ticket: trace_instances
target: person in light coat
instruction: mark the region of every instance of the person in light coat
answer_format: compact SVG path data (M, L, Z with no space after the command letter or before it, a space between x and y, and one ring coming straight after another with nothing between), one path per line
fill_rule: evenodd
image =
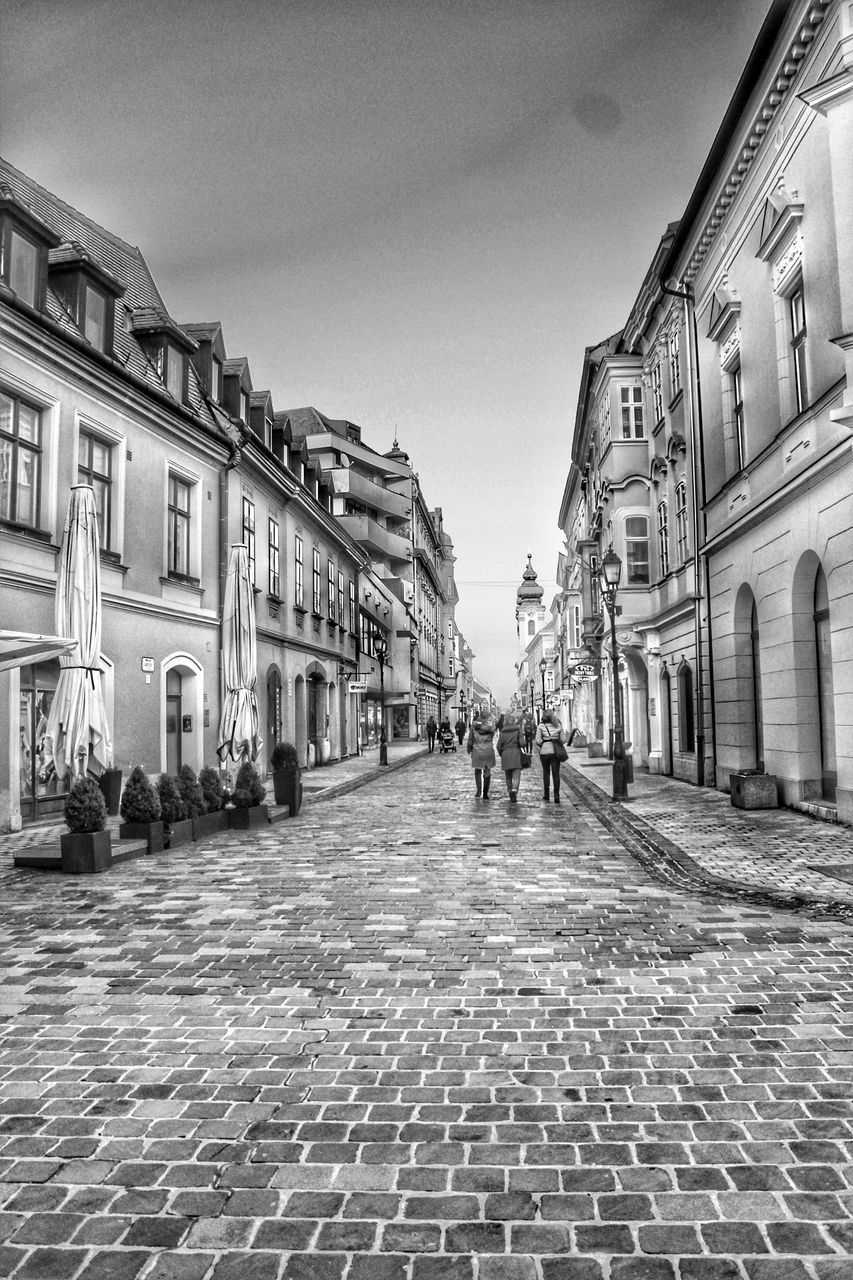
M503 715L497 746L501 759L501 766L504 771L510 802L516 803L519 789L521 772L521 758L524 747L524 743L520 716L513 712Z
M471 757L471 762L474 772L476 795L488 800L491 775L491 770L497 765L493 742L495 731L495 723L487 713L476 713L467 740L467 750Z
M565 745L569 740L567 733L561 727L553 712L545 712L535 734L535 744L538 748L543 772L544 801L548 802L550 798L550 784L553 780L554 804L560 804L560 768L562 761L558 758L557 745L561 744Z

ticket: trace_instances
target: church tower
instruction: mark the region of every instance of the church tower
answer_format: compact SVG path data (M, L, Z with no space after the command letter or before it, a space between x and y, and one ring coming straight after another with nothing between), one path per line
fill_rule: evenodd
M543 601L544 591L537 581L537 575L532 566L532 555L528 553L528 559L521 583L517 591L516 607L517 632L521 654L526 651L530 641L536 633L544 627L546 618Z

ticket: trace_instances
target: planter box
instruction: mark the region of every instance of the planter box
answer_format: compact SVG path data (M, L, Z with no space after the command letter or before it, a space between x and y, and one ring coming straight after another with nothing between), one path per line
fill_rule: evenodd
M236 807L227 811L229 818L229 824L232 829L245 830L252 829L269 824L270 819L267 804L262 804L245 808Z
M777 780L775 775L743 773L730 773L731 804L744 810L772 808L778 808L778 799Z
M192 842L194 838L193 829L193 819L183 819L167 825L165 834L166 846L171 849L183 844Z
M192 819L193 829L193 839L198 840L203 839L229 828L228 812L224 809L219 809Z
M107 829L89 833L78 833L68 832L61 834L60 841L62 872L68 874L96 874L107 870L112 865L111 834Z
M587 744L588 758L604 758L604 747L602 742L598 741L594 741Z
M122 787L122 769L108 769L103 772L98 779L98 784L104 798L108 814L114 816L118 814Z
M302 778L301 771L298 767L294 769L273 772L274 795L276 804L282 806L288 806L290 818L296 816L301 806L302 798Z
M149 854L162 852L164 848L164 822L158 821L151 823L122 823L119 828L119 835L121 839L147 839Z

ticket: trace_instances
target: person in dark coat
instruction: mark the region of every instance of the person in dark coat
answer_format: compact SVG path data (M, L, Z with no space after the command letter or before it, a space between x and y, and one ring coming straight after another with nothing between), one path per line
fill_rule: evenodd
M428 750L431 754L434 750L437 729L437 722L431 714L427 721L426 726L428 742Z
M535 733L535 744L539 748L540 762L542 766L544 791L543 798L547 803L550 797L550 785L553 781L554 804L560 805L560 761L557 757L557 744L566 744L570 739L561 727L553 712L545 712Z
M461 746L465 733L466 726L465 722L460 716L454 726L459 745Z
M533 717L530 713L526 713L523 717L522 722L522 729L525 741L525 748L528 753L532 753L534 738L536 730L535 722Z
M476 795L488 800L491 775L491 770L497 765L493 742L495 731L495 723L487 713L481 714L476 714L468 735L467 750L471 756L471 762L474 772Z
M502 718L503 723L498 737L497 748L501 758L501 766L504 771L510 802L517 803L521 772L521 756L524 746L520 717L514 713L506 713Z

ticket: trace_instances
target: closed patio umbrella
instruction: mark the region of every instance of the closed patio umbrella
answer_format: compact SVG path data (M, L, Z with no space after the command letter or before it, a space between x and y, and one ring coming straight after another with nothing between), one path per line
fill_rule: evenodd
M259 716L255 690L256 682L256 631L253 587L249 575L248 549L243 543L231 546L225 589L222 623L222 641L225 695L220 723L218 753L223 762L228 757L236 761L243 759L255 760L262 744L259 734Z
M77 640L76 653L60 656L60 674L48 717L45 746L47 760L52 759L58 777L63 778L70 771L83 776L87 771L99 776L110 761L112 748L104 701L100 660L102 620L98 521L94 493L89 485L72 486L60 551L55 610L55 625L57 634Z

